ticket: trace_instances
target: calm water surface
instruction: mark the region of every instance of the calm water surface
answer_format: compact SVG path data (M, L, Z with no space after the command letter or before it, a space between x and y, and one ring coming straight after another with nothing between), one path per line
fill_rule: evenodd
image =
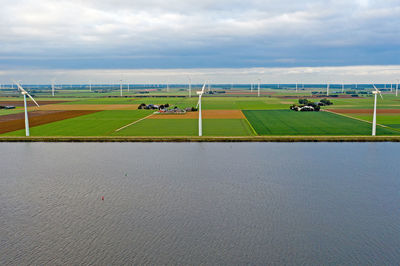
M213 143L76 143L0 143L0 265L89 264L103 265L118 264L223 264L290 264L294 265L349 264L400 265L400 144L390 143Z

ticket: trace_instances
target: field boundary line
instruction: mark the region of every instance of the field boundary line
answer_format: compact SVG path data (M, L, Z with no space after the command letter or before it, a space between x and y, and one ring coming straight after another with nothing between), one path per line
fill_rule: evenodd
M153 113L145 117L135 121L120 128L114 131L114 132L118 132L124 129L137 123L148 118L153 115L155 114Z
M342 116L356 120L364 122L371 124L372 124L372 122L358 118L343 114L328 110L323 109L325 110L322 111L332 113L337 115ZM375 125L380 126L384 128L393 129L385 125L379 124L378 123Z
M254 134L255 136L259 136L257 132L255 130L251 124L248 120L246 116L243 112L243 110L240 110L242 113L245 119L245 120L249 126L251 130Z

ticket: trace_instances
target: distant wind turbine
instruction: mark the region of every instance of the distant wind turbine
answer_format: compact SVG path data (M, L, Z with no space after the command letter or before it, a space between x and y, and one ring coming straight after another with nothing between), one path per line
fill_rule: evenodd
M51 86L52 90L52 95L54 98L55 94L55 79L53 79L52 82Z
M260 97L260 84L261 80L259 78L258 80L258 97Z
M122 91L122 80L120 80L120 96L122 97L123 96Z
M342 93L344 93L344 82L342 82Z
M331 84L327 83L327 96L329 96L329 91L330 85Z
M376 117L377 101L377 95L379 94L382 99L383 99L381 92L381 91L378 90L374 84L373 85L375 91L371 92L374 94L374 104L373 121L372 132L372 136L376 136Z
M191 98L192 81L190 75L188 78L189 80L189 85L188 90L189 94L189 98Z
M201 91L197 91L197 93L199 96L198 104L197 104L196 108L198 108L199 115L198 128L199 131L198 132L199 136L202 136L202 107L201 103L202 105L201 99L202 101L202 96L204 93L206 87L206 83L204 83L204 84Z
M22 87L18 82L14 81L14 82L17 86L22 95L23 95L24 99L24 103L25 119L25 126L26 136L30 136L29 127L28 113L27 108L26 96L27 96L39 107L40 107L39 105L29 93L25 90Z

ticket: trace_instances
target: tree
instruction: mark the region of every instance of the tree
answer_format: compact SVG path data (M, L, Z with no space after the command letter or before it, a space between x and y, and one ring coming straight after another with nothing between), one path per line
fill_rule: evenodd
M306 99L300 99L298 100L299 104L304 104L304 105L308 104L309 101Z

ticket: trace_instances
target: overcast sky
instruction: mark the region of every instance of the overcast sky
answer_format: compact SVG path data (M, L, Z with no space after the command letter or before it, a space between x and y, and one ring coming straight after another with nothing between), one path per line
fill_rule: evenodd
M111 79L119 79L123 70L136 69L174 69L175 73L184 69L209 69L226 69L219 71L221 75L230 68L260 72L259 68L279 68L291 72L290 68L304 67L302 72L313 70L317 74L319 67L375 66L400 65L400 0L305 0L301 1L287 0L115 0L57 0L0 0L0 82L17 72L26 76L33 70L47 78L42 70L63 70L63 73L78 74L77 70L85 70L86 76L101 69L109 74L119 72ZM397 66L389 70L395 73L388 79L394 79L399 74ZM352 69L365 73L365 67ZM162 75L163 71L155 73L154 77ZM69 76L77 80L83 77ZM304 74L303 79L311 78ZM220 79L228 79L229 75Z

